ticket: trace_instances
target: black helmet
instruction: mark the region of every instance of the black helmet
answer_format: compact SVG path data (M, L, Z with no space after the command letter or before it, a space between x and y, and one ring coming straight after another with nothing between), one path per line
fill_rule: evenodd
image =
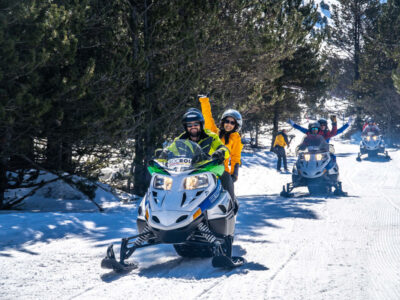
M232 109L228 109L222 114L221 121L228 117L232 117L236 121L237 125L236 129L238 132L241 128L243 124L243 122L241 114L236 110Z
M185 130L186 130L186 124L190 122L194 122L196 121L200 122L201 128L203 130L205 121L201 111L195 108L189 108L182 118L182 124Z
M319 132L320 128L320 123L318 122L313 122L315 123L310 123L309 126L309 130L312 134L312 130L316 128L316 130L317 128Z
M370 116L367 120L368 125L369 124L373 124L374 123L374 119L371 117Z
M320 123L318 122L311 122L313 123L309 123L308 129L311 130L311 128L316 128L320 129Z
M318 122L320 125L321 126L326 126L327 128L328 123L326 119L324 118L322 118L318 120Z

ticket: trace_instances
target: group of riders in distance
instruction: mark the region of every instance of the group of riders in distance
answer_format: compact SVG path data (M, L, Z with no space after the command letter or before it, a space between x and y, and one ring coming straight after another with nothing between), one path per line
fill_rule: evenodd
M137 221L138 234L121 240L119 261L115 256L113 245L108 246L106 257L101 261L101 266L119 272L130 270L137 267L136 263L125 262L137 249L162 243L172 244L179 256L186 257L211 257L213 267L232 268L245 264L244 258L232 255L236 217L240 206L234 191L234 183L238 180L243 146L239 132L243 124L242 116L237 110L229 109L224 112L217 124L212 116L209 96L199 96L201 110L192 107L182 116L182 124L184 131L163 149L157 150L155 158L149 162L148 170L152 176L149 188L139 205ZM330 138L345 131L352 123L352 117L338 130L336 116L330 116L332 129L328 129L328 122L325 118L309 124L308 128L301 127L289 119L288 124L306 134L303 140L296 150L297 160L292 169L292 182L283 187L281 196L288 197L293 196L292 191L295 187L303 186L307 187L311 195L346 195L339 180L339 172L333 145L329 144ZM362 154L374 155L385 153L383 141L379 129L370 117L363 128L359 159ZM277 134L272 149L278 156L277 168L279 172L283 161L284 170L288 172L285 149L290 143L285 129ZM372 142L378 142L378 148L372 148Z

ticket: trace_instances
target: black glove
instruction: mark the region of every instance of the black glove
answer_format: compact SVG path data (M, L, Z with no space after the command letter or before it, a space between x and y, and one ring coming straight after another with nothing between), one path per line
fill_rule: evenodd
M210 93L208 92L209 93L202 94L198 94L198 98L209 98Z
M234 168L234 171L232 175L231 175L233 182L236 182L238 180L238 176L239 164L236 164Z
M211 158L213 160L219 161L221 164L225 159L225 150L223 149L219 149L212 153Z
M337 123L337 120L336 115L331 115L330 118L332 122L333 123Z

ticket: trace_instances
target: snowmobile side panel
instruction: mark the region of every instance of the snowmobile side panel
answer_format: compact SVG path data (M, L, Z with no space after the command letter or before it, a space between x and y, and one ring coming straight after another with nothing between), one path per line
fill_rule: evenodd
M144 229L146 226L146 221L139 219L136 220L138 232L141 233L142 233Z
M236 219L233 213L233 212L226 218L221 218L217 219L209 220L209 226L212 231L216 234L225 236L234 234L235 227L235 223Z

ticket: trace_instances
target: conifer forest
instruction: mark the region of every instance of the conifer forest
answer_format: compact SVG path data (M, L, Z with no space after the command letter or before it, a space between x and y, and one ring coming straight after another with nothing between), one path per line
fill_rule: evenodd
M354 114L357 128L361 129L365 116L373 116L385 133L387 142L392 146L400 143L400 0L339 0L334 2L291 0L112 0L52 0L40 1L0 0L0 209L10 209L23 199L6 199L5 192L20 188L31 188L32 192L48 183L36 180L40 171L48 171L76 186L90 198L93 192L93 183L101 177L101 169L119 161L128 161L124 171L110 184L137 195L144 195L149 177L146 165L161 144L183 132L181 117L189 107L199 107L198 94L210 94L214 115L220 115L227 107L241 111L244 121L242 133L251 133L253 146L257 146L257 135L267 127L272 136L278 132L280 123L289 119L298 120L305 107L311 114L318 114L327 99L338 98L350 102L346 117ZM72 181L73 175L86 180ZM329 18L320 12L329 10Z

